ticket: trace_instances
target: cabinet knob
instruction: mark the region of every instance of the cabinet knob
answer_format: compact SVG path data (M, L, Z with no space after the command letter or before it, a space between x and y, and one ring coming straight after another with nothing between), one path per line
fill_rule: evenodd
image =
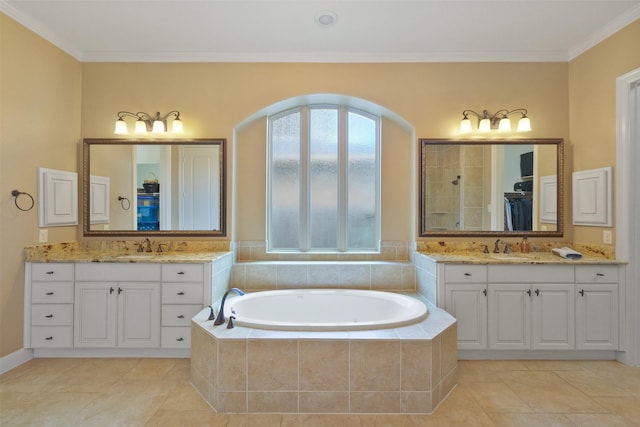
M185 338L179 337L181 338L177 338L176 341L180 342L185 340L183 339Z
M47 291L46 295L50 296L54 295L54 292L52 291L48 292Z
M186 294L182 291L181 291L177 293L177 295L181 295L181 296Z
M52 318L55 316L52 314L48 314L50 315L45 315L45 318Z
M177 318L182 319L184 319L184 315L178 315Z

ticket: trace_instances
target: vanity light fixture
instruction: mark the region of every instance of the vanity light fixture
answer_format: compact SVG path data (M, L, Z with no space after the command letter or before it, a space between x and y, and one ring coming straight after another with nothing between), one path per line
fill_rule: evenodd
M162 116L157 112L154 117L144 112L133 113L126 111L121 111L117 113L118 118L115 124L114 134L126 135L129 133L127 124L124 119L125 116L134 117L137 119L134 129L134 133L139 134L144 134L148 132L159 133L165 133L167 128L167 122L169 118L173 118L171 132L175 134L184 134L183 122L180 119L180 111L174 110Z
M527 110L522 108L511 110L502 109L491 115L486 109L480 114L472 110L464 110L462 119L460 123L460 133L468 133L473 131L471 120L468 115L475 115L478 119L478 132L488 132L492 129L496 129L500 132L511 132L511 122L508 116L515 114L521 114L516 131L521 132L531 131L531 127L530 120L527 116Z

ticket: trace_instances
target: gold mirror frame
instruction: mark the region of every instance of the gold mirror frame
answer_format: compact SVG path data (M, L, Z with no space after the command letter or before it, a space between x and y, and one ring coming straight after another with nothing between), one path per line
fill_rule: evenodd
M557 138L503 140L447 139L437 139L419 138L420 150L419 208L419 237L514 237L518 236L541 237L563 237L564 223L564 154L563 139ZM425 206L426 173L425 150L429 145L509 145L522 144L537 145L556 145L557 201L556 230L546 231L515 230L511 231L497 230L472 231L468 230L432 230L426 229L427 225Z
M220 138L199 138L196 139L83 139L83 146L83 232L84 236L93 237L122 236L140 236L144 237L159 236L181 236L185 237L194 236L226 237L226 139ZM220 230L155 230L151 231L133 230L91 230L90 213L90 179L91 174L90 165L91 154L90 147L97 145L161 145L165 146L184 145L214 145L220 147L220 186L219 190L220 198L219 208L220 212Z

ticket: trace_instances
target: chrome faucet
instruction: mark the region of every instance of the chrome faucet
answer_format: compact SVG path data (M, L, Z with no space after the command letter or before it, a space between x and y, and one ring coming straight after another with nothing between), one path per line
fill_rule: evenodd
M500 239L497 239L495 243L495 244L494 248L493 253L499 253L500 251L499 245Z
M221 302L219 310L218 315L214 322L214 325L221 325L225 322L224 311L224 305L227 297L231 292L235 292L238 296L242 296L246 293L237 288L231 288L224 294Z
M146 244L145 252L149 252L148 253L152 252L151 240L150 242L149 238L145 238L142 243L144 245Z

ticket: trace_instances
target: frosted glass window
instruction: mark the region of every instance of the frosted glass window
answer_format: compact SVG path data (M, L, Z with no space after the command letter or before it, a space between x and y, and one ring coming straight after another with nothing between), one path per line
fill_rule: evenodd
M361 251L366 252L377 251L380 232L379 209L379 147L380 121L377 116L336 105L304 106L269 117L269 142L267 235L269 251L305 251L328 252Z

